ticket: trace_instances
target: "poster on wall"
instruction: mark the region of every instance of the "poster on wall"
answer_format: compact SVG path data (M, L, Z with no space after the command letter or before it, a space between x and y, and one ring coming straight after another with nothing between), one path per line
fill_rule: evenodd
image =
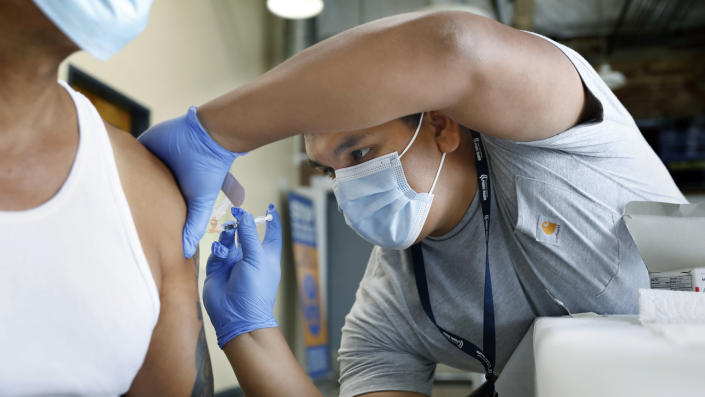
M116 90L85 72L69 64L67 82L72 88L85 96L93 104L103 120L122 130L131 133L135 138L149 127L150 113L149 109Z
M301 310L303 316L304 338L306 352L307 374L314 379L328 375L331 369L325 306L322 298L319 268L316 227L316 217L314 203L310 198L291 192L288 196L290 220L292 232L292 242Z

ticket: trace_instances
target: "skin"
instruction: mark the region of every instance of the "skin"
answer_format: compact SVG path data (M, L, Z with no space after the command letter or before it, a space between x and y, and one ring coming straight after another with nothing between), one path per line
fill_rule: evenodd
M300 366L286 343L286 341L278 328L263 328L237 336L224 346L223 350L229 360L244 393L249 397L262 397L290 395L295 396L322 396Z
M274 141L301 133L312 134L359 130L373 127L407 115L430 110L440 110L461 125L490 136L522 141L536 140L552 136L574 125L581 115L585 97L579 75L565 55L549 42L535 36L466 12L443 12L431 14L417 13L403 14L382 19L354 28L314 45L251 82L199 107L199 119L214 139L224 147L236 152L245 152Z
M74 105L68 94L56 81L59 62L78 49L30 1L10 0L0 4L0 79L0 210L25 210L39 206L56 194L66 180L76 154L78 143L78 125ZM185 259L182 254L182 229L186 214L186 208L177 186L167 168L130 135L106 124L122 185L146 256L160 296L161 308L144 363L128 391L127 396L162 396L213 395L212 372L204 335L197 284L197 268L192 259Z
M459 222L472 201L476 187L474 179L475 169L471 152L472 144L466 130L440 111L426 114L416 141L402 158L402 163L406 169L414 169L407 176L410 186L418 191L428 191L433 181L443 152L448 153L436 186L434 203L418 240L430 234L443 234ZM246 395L267 397L281 395L285 392L289 395L322 396L298 364L278 328L265 328L240 335L226 344L223 349L231 364ZM306 136L307 153L321 170L330 173L337 169L355 165L375 157L395 151L401 152L415 132L399 119L377 127L348 133L335 133ZM418 396L418 393L388 391L369 394L373 396L390 397ZM265 376L269 373L276 373L278 377ZM335 150L345 145L345 150Z
M593 116L597 106L587 98L579 74L565 55L548 41L490 20L463 12L443 12L433 14L411 13L386 18L351 29L307 49L250 83L198 107L199 119L214 140L231 151L245 152L277 140L301 133L306 134L306 152L318 166L329 173L393 151L401 152L414 133L399 117L427 111L419 136L402 160L409 185L418 192L428 192L443 152L449 153L436 187L434 201L420 237L443 234L457 225L476 193L474 154L467 132L469 128L488 136L517 141L531 141L551 137ZM296 395L320 395L301 370L276 329L264 329L240 335L226 344L224 350L247 394L259 396ZM376 397L412 397L420 394L406 391L385 391L365 394ZM286 382L271 381L271 372L285 378ZM352 140L356 143L336 151L341 144Z
M401 159L409 185L417 192L428 192L438 169L442 153L447 153L446 158L434 191L434 200L425 223L416 242L430 235L441 235L446 233L459 223L474 198L477 185L472 143L469 132L441 111L425 112L419 134L415 141ZM415 129L400 120L395 120L376 127L352 132L306 135L306 148L308 156L317 168L329 174L336 169L349 167L395 151L401 154L413 135ZM341 151L336 149L350 143L354 144Z

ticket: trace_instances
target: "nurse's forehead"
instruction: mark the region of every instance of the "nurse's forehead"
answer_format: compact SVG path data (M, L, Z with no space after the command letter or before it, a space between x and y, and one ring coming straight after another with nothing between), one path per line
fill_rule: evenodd
M393 139L395 135L400 135L404 140L409 133L408 128L402 123L396 120L381 125L361 130L354 131L316 134L304 134L306 150L309 157L314 160L318 157L323 156L338 156L358 145Z
M335 156L339 155L343 152L358 145L362 140L370 137L372 133L368 131L358 131L354 132L327 133L319 134L309 134L305 135L305 142L307 153L311 156Z

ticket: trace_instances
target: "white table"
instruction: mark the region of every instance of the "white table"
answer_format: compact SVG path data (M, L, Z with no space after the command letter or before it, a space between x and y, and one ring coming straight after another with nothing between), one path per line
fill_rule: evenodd
M584 317L562 317L538 318L529 330L513 353L498 379L497 390L502 397L595 397L640 397L705 396L705 350L685 348L656 334L639 323L636 316L593 316Z
M533 341L536 381L535 385L536 397L626 396L653 397L674 396L705 396L705 351L682 347L660 336L640 324L636 316L596 316L581 318L560 317L556 318L538 318L534 325Z

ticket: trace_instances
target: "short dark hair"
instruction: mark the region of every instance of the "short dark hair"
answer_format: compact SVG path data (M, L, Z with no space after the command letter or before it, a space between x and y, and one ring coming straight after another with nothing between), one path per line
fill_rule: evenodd
M414 113L416 114L407 115L400 118L400 120L404 122L412 131L414 131L418 125L420 117L421 117L422 113Z

